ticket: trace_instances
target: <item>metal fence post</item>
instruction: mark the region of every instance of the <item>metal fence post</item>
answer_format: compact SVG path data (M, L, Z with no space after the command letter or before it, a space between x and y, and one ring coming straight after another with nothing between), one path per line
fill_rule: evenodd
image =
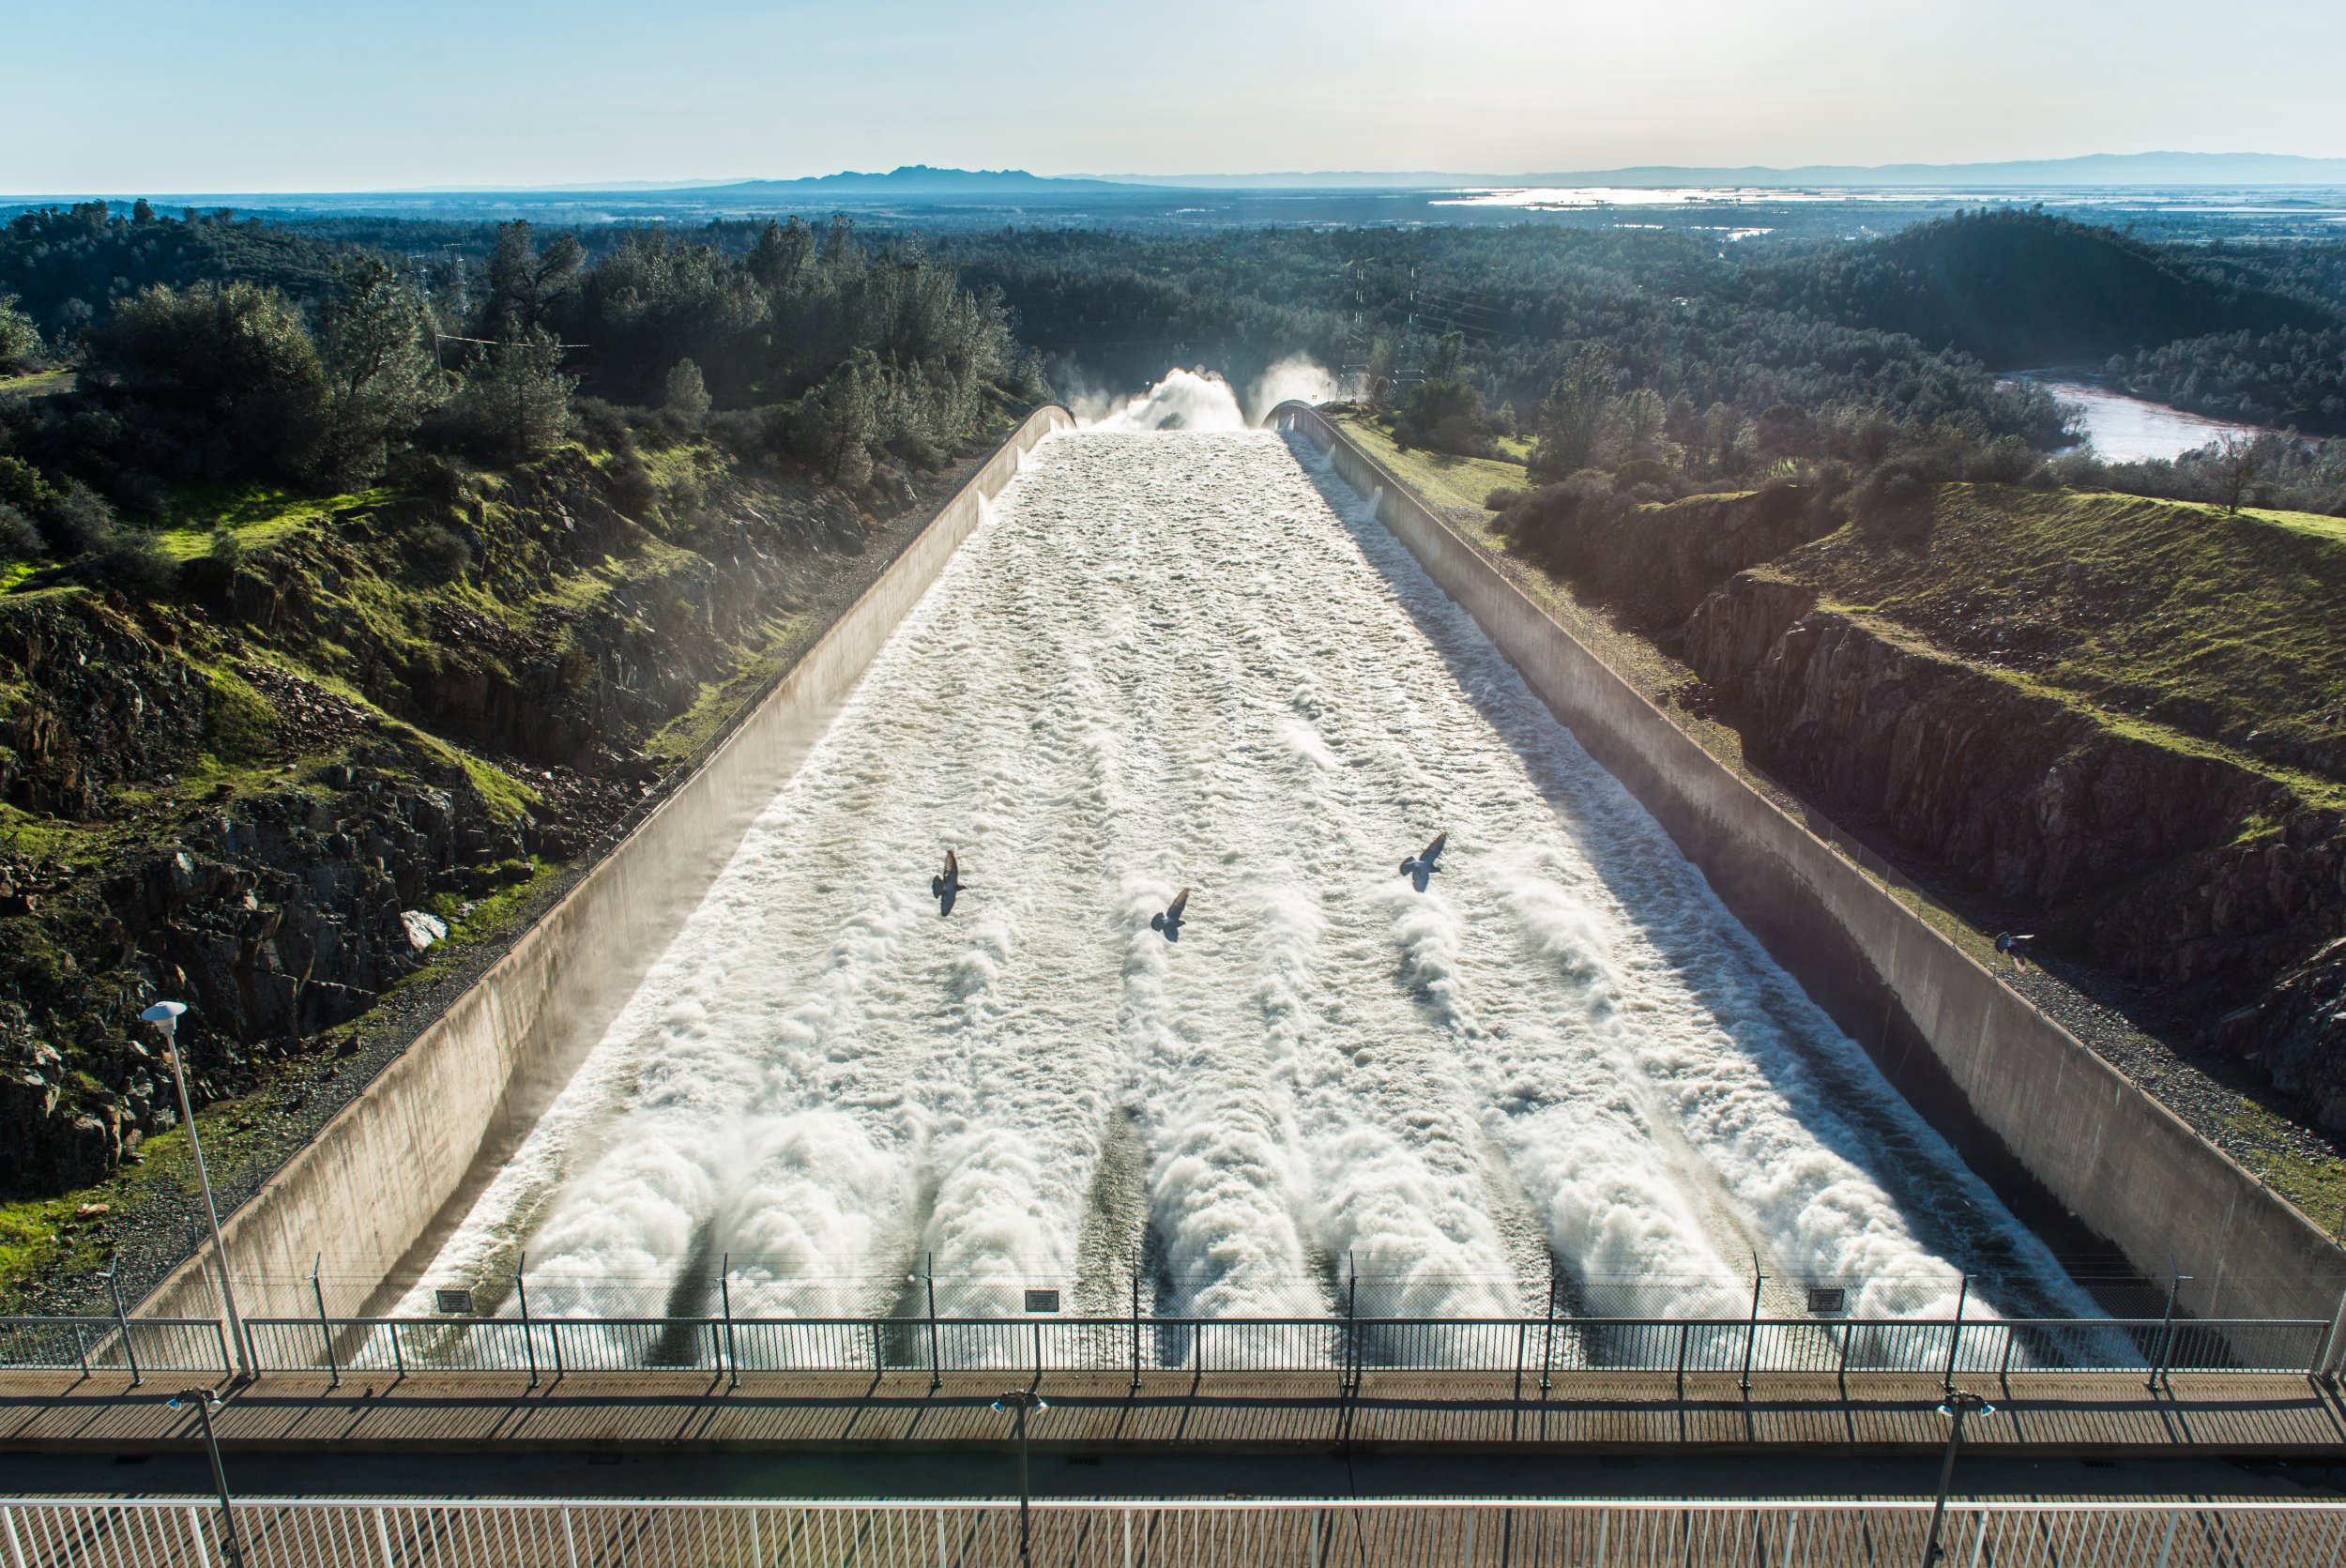
M738 1388L739 1383L739 1361L729 1299L729 1252L722 1254L720 1277L721 1305L724 1316L724 1355L729 1373L729 1386Z
M1347 1336L1345 1365L1342 1380L1343 1393L1348 1398L1356 1393L1359 1386L1362 1362L1362 1347L1357 1308L1357 1273L1348 1254Z
M131 1386L138 1387L142 1380L131 1330L115 1275L115 1267L111 1265L103 1275L109 1286L124 1350L131 1377ZM2341 1298L2341 1311L2346 1313L2346 1297Z
M935 1291L934 1255L932 1251L927 1254L927 1265L925 1274L925 1295L927 1314L927 1330L932 1375L930 1391L933 1394L941 1388L941 1361Z
M1515 1362L1513 1400L1520 1403L1528 1329L1528 1322L1518 1321L1516 1325L1516 1342Z
M1838 1326L1838 1352L1836 1369L1836 1384L1842 1398L1847 1399L1847 1377L1850 1345L1852 1330L1851 1322L1846 1319Z
M1763 1277L1756 1253L1752 1254L1755 1271L1750 1312L1739 1386L1744 1395L1748 1396L1750 1390L1750 1376L1758 1328Z
M373 1518L376 1541L380 1554L382 1568L395 1568L394 1559L388 1530L385 1509L381 1506L373 1508Z
M1679 1326L1679 1339L1677 1354L1676 1385L1676 1396L1682 1403L1684 1398L1684 1378L1691 1323L1683 1320Z
M1557 1265L1551 1251L1546 1293L1542 1366L1541 1371L1541 1391L1544 1400L1550 1391L1555 1313L1557 1295Z
M2180 1281L2180 1277L2171 1256L2171 1285L2162 1317L2158 1345L2150 1377L2145 1386L2153 1392L2156 1391L2163 1374L2171 1342L2173 1317Z
M86 1343L82 1325L78 1320L73 1323L73 1331L77 1350L77 1358L83 1378L87 1378L90 1375Z
M2321 1341L2310 1375L2328 1375L2332 1372L2341 1328L2346 1328L2346 1291L2342 1291L2329 1332Z
M881 1320L875 1318L870 1321L872 1345L873 1365L876 1374L883 1373L886 1369L883 1337L883 1328Z
M1954 1320L1951 1330L1948 1354L1942 1379L1942 1393L1951 1397L1954 1393L1953 1374L1956 1369L1958 1345L1963 1326L1963 1312L1967 1303L1969 1276L1967 1271L1961 1277Z
M395 1318L385 1320L394 1355L396 1376L404 1380L405 1374L403 1347L400 1333L401 1322Z
M539 1377L527 1303L525 1274L526 1252L517 1256L514 1276L529 1377L529 1387L538 1386ZM558 1362L558 1337L556 1343L556 1354Z
M317 1309L324 1353L329 1372L329 1387L339 1387L339 1369L334 1349L332 1332L323 1299L321 1277L322 1254L314 1255L312 1277L313 1297Z
M1141 1387L1141 1328L1139 1271L1136 1264L1131 1276L1131 1393L1137 1394Z

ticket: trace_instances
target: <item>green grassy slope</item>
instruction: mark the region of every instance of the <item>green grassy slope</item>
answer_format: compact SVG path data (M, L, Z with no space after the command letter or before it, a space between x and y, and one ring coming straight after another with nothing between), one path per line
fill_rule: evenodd
M1950 484L1942 489L1926 513L1852 525L1775 561L1772 571L1816 586L1830 600L1921 633L1940 648L2087 702L2124 727L2170 731L2238 753L2267 768L2346 781L2346 521L2303 513L2249 511L2231 516L2213 507L2101 493Z

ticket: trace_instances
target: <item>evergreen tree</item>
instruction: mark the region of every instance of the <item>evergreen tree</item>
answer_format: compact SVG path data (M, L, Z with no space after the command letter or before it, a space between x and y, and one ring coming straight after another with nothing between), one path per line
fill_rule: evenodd
M17 297L11 294L0 294L0 373L13 373L38 356L41 346L39 335L33 322L17 308Z
M711 402L699 368L691 358L678 358L667 374L664 386L664 403L668 409L688 419L697 419L708 413Z
M1603 346L1592 343L1583 345L1567 363L1540 407L1538 438L1530 465L1534 478L1560 479L1593 463L1615 375L1611 356Z
M462 398L464 423L475 443L506 461L522 462L544 453L568 436L570 426L569 398L575 382L558 370L561 351L556 341L541 327L497 343L466 373Z
M336 484L361 483L380 476L387 465L390 448L406 440L439 392L439 379L426 338L428 323L423 302L382 257L364 255L343 264L340 290L327 298L319 312L318 343L328 383L327 432L319 465L320 478Z

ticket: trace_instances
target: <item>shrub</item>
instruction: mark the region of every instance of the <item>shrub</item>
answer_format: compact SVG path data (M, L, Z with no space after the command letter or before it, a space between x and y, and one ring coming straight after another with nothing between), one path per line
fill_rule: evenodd
M472 549L463 537L441 524L429 524L415 532L407 541L406 556L417 570L433 582L449 582L460 577L471 564Z
M42 538L31 521L15 505L0 500L0 561L29 559L42 553Z
M1501 485L1495 487L1487 494L1484 504L1486 511L1504 512L1524 503L1531 497L1532 492L1517 486Z
M1638 458L1621 463L1614 471L1612 482L1617 492L1641 486L1669 487L1676 480L1675 470L1668 463L1657 458Z
M666 375L664 386L664 407L686 420L696 420L709 412L711 403L700 367L690 357L678 359Z
M52 492L37 519L53 553L67 559L106 549L113 542L116 523L112 510L101 497L78 481L68 480L62 489Z

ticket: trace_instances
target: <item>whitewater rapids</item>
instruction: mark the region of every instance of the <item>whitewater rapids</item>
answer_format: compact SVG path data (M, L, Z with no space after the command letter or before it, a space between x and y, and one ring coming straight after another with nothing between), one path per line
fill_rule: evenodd
M1852 1315L1946 1317L1969 1271L1971 1314L2092 1311L2055 1262L1726 912L1670 843L1308 447L1265 432L1094 430L1046 439L900 630L564 1092L452 1236L417 1290L500 1279L526 1247L531 1311L588 1317L713 1310L721 1266L731 1313L798 1317L889 1313L931 1271L941 1313L1015 1313L1020 1286L1059 1286L1074 1308L1120 1312L1136 1273L1158 1312L1211 1316L1327 1316L1357 1275L1363 1312L1484 1317L1542 1311L1552 1260L1569 1312L1741 1315L1756 1256L1775 1311L1800 1311L1803 1284L1843 1285ZM1450 846L1424 894L1396 867L1441 830ZM955 848L967 889L942 918L927 879ZM1178 945L1149 923L1181 886L1193 889Z

